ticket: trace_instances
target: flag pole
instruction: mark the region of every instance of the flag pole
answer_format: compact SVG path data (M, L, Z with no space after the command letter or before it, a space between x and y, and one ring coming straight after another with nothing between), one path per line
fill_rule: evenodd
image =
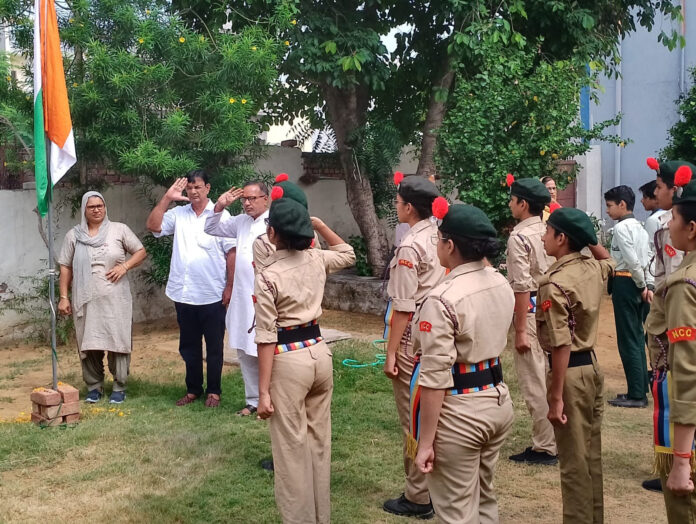
M49 303L51 322L51 345L52 367L52 388L57 391L57 362L56 339L56 322L57 324L55 293L55 281L56 273L54 257L53 211L53 189L51 181L50 166L50 160L47 164L48 190L47 227L48 245L49 285ZM50 141L46 140L47 159L50 159Z

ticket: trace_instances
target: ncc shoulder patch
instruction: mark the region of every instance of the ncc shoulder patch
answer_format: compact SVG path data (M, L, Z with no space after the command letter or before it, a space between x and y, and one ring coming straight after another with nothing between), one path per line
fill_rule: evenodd
M671 245L667 244L666 244L664 248L664 250L667 254L668 256L673 257L676 255L676 251Z
M549 310L550 309L552 304L550 300L545 300L542 304L541 306L543 311L545 312Z
M670 343L673 343L681 341L691 341L696 340L696 328L690 327L679 327L667 330L667 335Z
M405 266L409 268L414 268L413 263L408 260L404 259L399 259L398 261L398 265L400 265Z
M431 332L432 324L426 321L421 321L419 324L419 330L422 332Z
M257 301L256 296L254 295L252 295L252 299L253 303L256 303Z

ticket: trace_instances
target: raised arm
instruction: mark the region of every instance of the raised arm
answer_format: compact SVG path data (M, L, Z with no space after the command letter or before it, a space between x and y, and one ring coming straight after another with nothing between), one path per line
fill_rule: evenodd
M183 196L182 192L186 189L187 180L185 176L176 180L163 196L147 218L146 227L150 232L159 233L162 231L162 222L165 214L172 202L177 201L189 201L188 197Z

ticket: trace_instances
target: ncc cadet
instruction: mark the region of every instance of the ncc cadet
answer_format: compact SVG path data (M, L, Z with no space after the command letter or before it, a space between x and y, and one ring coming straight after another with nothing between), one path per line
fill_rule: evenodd
M433 512L425 477L419 470L407 452L407 440L409 429L409 390L412 370L414 366L412 348L412 316L429 291L443 279L446 270L439 263L433 238L437 236L437 225L432 217L432 202L439 194L435 184L425 179L413 176L404 179L403 174L396 172L393 180L397 186L396 209L399 222L408 224L411 228L404 236L389 265L390 276L387 289L390 299L385 316L385 337L387 341L387 354L383 372L392 380L396 406L404 438L404 466L406 477L405 491L398 498L387 500L383 506L383 510L396 515L432 518Z
M654 300L646 326L654 376L652 390L655 402L655 464L661 478L668 519L670 524L696 522L696 497L694 493L694 432L696 425L696 181L690 182L693 173L688 165L676 170L674 181L676 188L669 227L670 238L674 249L688 253L680 265L656 290Z
M428 486L438 520L447 523L468 524L499 522L498 509L493 487L493 476L500 449L513 422L513 405L503 378L499 356L505 349L507 328L511 323L515 299L505 277L485 263L484 258L495 256L499 248L495 229L483 211L471 205L448 205L444 198L440 197L434 203L435 216L442 219L438 234L437 253L441 264L452 270L442 282L430 291L414 318L414 347L417 363L413 373L411 404L411 451L417 449L416 464L427 476Z
M322 313L321 305L327 273L339 270L355 263L354 250L319 219L310 217L305 207L293 198L283 197L285 189L274 187L267 228L268 239L276 247L263 268L258 269L255 279L256 340L259 356L259 398L258 415L264 419L270 417L270 429L275 475L275 499L283 520L287 523L328 523L330 519L331 406L333 375L331 351L323 341L317 320ZM326 240L331 250L308 249L314 237L314 229Z
M512 175L508 175L508 182L511 182L509 207L514 218L519 221L510 234L507 245L506 260L509 281L515 296L515 313L513 323L515 334L513 355L520 388L533 422L532 433L532 445L520 453L509 457L513 461L533 464L554 465L558 462L553 428L547 417L548 409L546 394L546 376L548 368L548 360L537 339L535 314L536 310L538 281L554 260L545 254L541 239L547 229L540 216L551 200L550 192L540 180L527 178L513 181Z
M693 171L696 167L687 161L675 160L660 162L651 157L646 162L649 168L655 170L656 176L655 198L659 207L666 211L658 217L658 228L654 235L654 259L651 265L654 272L654 283L655 289L663 284L670 275L681 263L684 253L673 246L668 225L672 218L673 199L676 188L674 183L676 172L683 164ZM653 491L662 491L663 486L659 479L651 479L643 482L642 486L646 489ZM651 323L649 312L646 323ZM655 362L654 355L651 355L650 361ZM652 293L650 293L650 301L652 301Z
M601 453L601 424L604 407L603 392L603 376L599 368L594 351L597 335L601 299L605 282L613 270L613 263L606 249L599 245L590 219L584 212L573 208L560 208L550 215L543 241L546 253L557 260L540 280L537 298L537 334L543 349L551 353L548 389L549 419L554 426L560 469L563 506L563 522L567 524L597 524L603 522L603 493ZM579 252L588 245L594 259Z

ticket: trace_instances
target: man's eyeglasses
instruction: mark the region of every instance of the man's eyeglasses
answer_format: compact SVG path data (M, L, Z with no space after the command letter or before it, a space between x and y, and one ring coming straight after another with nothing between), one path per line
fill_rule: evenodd
M253 204L257 199L266 197L266 195L264 195L262 196L242 197L240 197L240 201L243 203L244 203L248 202Z
M105 207L105 205L101 204L100 205L96 205L86 206L86 209L92 211L100 211L104 209Z

